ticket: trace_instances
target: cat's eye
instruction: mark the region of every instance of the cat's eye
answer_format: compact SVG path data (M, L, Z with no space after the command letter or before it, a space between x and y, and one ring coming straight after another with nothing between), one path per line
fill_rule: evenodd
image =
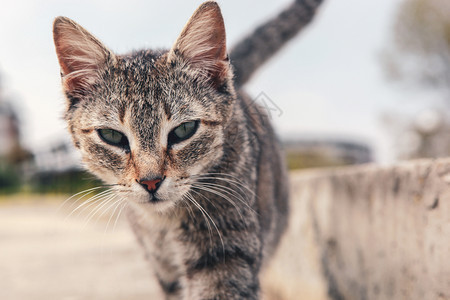
M193 136L197 130L198 129L199 121L189 121L191 122L187 122L183 123L174 129L170 132L168 138L168 142L169 144L173 144L178 143L187 139Z
M125 148L123 149L129 150L129 144L128 140L124 134L118 131L111 129L97 129L98 134L101 139L108 144L115 146Z

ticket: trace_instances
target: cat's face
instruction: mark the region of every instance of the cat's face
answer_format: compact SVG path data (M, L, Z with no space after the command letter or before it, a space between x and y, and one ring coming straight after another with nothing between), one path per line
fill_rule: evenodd
M162 211L172 206L185 197L196 177L218 162L222 156L222 147L225 142L223 132L233 108L234 93L231 82L231 73L226 55L223 22L217 5L210 2L200 7L188 23L172 49L167 52L141 51L128 56L116 56L77 24L67 18L57 18L54 27L55 44L62 71L64 88L69 103L66 117L75 145L81 150L84 163L90 171L109 184L115 185L117 191L126 195L128 199Z

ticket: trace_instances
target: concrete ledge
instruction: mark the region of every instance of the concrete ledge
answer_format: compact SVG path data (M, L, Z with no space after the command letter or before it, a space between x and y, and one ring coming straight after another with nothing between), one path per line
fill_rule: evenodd
M311 282L321 284L320 276L328 289L329 296L333 299L386 299L397 300L402 299L439 300L450 299L450 159L434 160L425 160L407 162L391 167L382 167L370 165L329 170L298 172L291 174L292 204L292 211L290 228L281 246L279 255L284 257L294 239L303 239L297 245L296 262L281 259L277 264L285 264L283 270L288 273L289 266L302 269L301 276L296 278L316 278Z

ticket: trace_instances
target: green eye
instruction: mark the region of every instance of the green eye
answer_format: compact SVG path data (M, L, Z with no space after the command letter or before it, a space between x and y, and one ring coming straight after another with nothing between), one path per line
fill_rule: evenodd
M128 149L129 149L129 144L127 139L125 135L115 130L111 129L98 129L97 131L99 136L102 140L108 144L115 146L122 147Z
M195 133L198 127L199 122L197 121L189 121L191 122L186 122L180 125L171 131L169 134L168 140L169 144L174 144L185 140L193 136Z

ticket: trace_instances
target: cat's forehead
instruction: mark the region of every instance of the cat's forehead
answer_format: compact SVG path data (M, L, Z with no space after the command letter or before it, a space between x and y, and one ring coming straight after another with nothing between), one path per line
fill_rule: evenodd
M163 113L169 118L179 118L182 116L188 119L201 112L210 114L214 111L211 106L213 105L211 91L208 89L202 89L197 82L183 72L166 63L166 57L167 51L156 51L146 50L132 53L131 55L123 56L119 65L115 68L114 73L110 81L112 88L107 87L109 93L112 93L111 97L116 99L134 115L145 115L149 116Z
M162 82L160 76L163 70L158 70L157 64L161 69L162 52L146 51L134 52L129 55L122 56L118 63L112 70L110 79L116 94L120 94L121 98L130 98L129 100L135 101L135 98L156 98L153 96L163 93L165 89L161 87Z
M129 68L138 69L144 67L154 67L157 63L161 63L161 60L164 60L169 50L154 50L148 49L144 50L134 51L130 53L123 55L119 56L124 64L125 68Z
M164 99L166 99L175 92L180 91L179 87L174 89L174 82L178 78L172 74L170 67L165 63L166 59L166 52L160 51L159 52L147 50L145 51L134 52L130 55L122 56L120 61L114 71L112 82L115 92L120 94L121 98L127 99L133 102L137 100L145 100L149 102L159 102Z

